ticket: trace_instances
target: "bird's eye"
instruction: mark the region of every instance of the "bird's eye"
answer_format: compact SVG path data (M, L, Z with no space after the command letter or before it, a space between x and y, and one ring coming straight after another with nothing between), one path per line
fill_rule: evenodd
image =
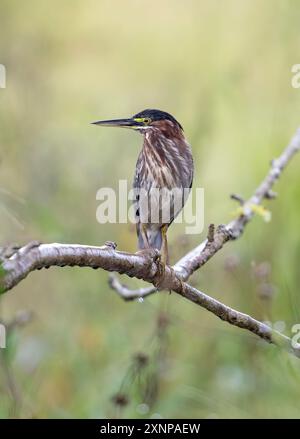
M145 125L147 125L151 123L151 118L144 118L143 121Z

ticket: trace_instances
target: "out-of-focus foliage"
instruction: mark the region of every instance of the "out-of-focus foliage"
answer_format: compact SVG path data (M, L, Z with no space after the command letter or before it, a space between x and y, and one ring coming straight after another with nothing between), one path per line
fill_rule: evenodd
M291 67L299 62L299 3L295 0L165 1L33 1L2 0L0 19L0 62L7 68L7 89L0 89L0 244L36 240L100 244L109 239L117 242L119 248L133 251L137 247L134 231L127 225L99 225L96 221L96 192L101 186L117 187L119 179L131 179L142 139L131 131L102 129L89 125L92 120L128 116L150 106L173 113L183 125L193 148L196 169L195 186L205 187L205 224L227 222L236 206L228 197L232 191L248 197L267 171L270 160L282 150L300 122L300 91L291 87ZM300 381L300 362L239 329L233 328L201 309L175 295L161 294L140 302L125 303L107 287L107 273L85 269L55 268L48 271L36 272L1 299L1 318L10 320L19 309L31 309L35 316L33 322L13 334L1 359L0 416L55 417L299 417ZM279 198L265 205L272 211L272 222L266 223L259 217L255 218L240 241L230 244L192 279L196 286L231 306L278 325L290 336L293 324L300 322L299 276L300 160L298 156L284 174L277 187ZM170 237L173 260L203 239L206 235L182 237L183 226L173 225ZM8 369L18 391L13 402L9 389Z

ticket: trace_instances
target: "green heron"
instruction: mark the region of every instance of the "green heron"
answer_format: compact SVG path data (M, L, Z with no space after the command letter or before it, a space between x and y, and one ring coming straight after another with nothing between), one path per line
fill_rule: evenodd
M147 109L129 118L125 119L109 120L94 122L94 124L101 126L130 128L138 131L142 134L144 139L142 149L137 160L133 186L135 194L134 204L138 239L138 245L140 250L152 248L161 251L161 261L164 265L168 262L167 231L172 222L182 209L192 186L193 174L193 160L191 148L184 135L182 126L173 116L166 112L153 109Z

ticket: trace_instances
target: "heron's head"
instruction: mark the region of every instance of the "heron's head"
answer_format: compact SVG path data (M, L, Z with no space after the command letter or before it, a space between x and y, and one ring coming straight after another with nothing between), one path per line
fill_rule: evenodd
M101 126L116 127L120 127L133 129L138 131L144 134L154 131L157 133L161 133L167 137L177 136L182 133L183 129L180 123L170 114L166 112L154 109L147 109L136 114L130 118L122 119L108 120L93 122L93 124Z

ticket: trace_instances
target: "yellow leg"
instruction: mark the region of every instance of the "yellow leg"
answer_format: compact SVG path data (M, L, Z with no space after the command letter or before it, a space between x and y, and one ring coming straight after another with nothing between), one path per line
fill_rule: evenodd
M156 285L158 289L161 289L163 282L165 274L166 269L166 265L169 263L168 252L167 235L168 225L164 225L161 229L162 237L162 243L160 260L159 269L159 275L160 279L158 281L157 285Z
M164 266L168 264L169 263L168 250L167 235L168 225L164 225L161 230L162 232L162 240L161 257L161 261Z
M143 240L145 248L145 249L149 249L150 247L150 246L147 234L147 229L146 224L141 223L140 226L140 231L142 235Z

